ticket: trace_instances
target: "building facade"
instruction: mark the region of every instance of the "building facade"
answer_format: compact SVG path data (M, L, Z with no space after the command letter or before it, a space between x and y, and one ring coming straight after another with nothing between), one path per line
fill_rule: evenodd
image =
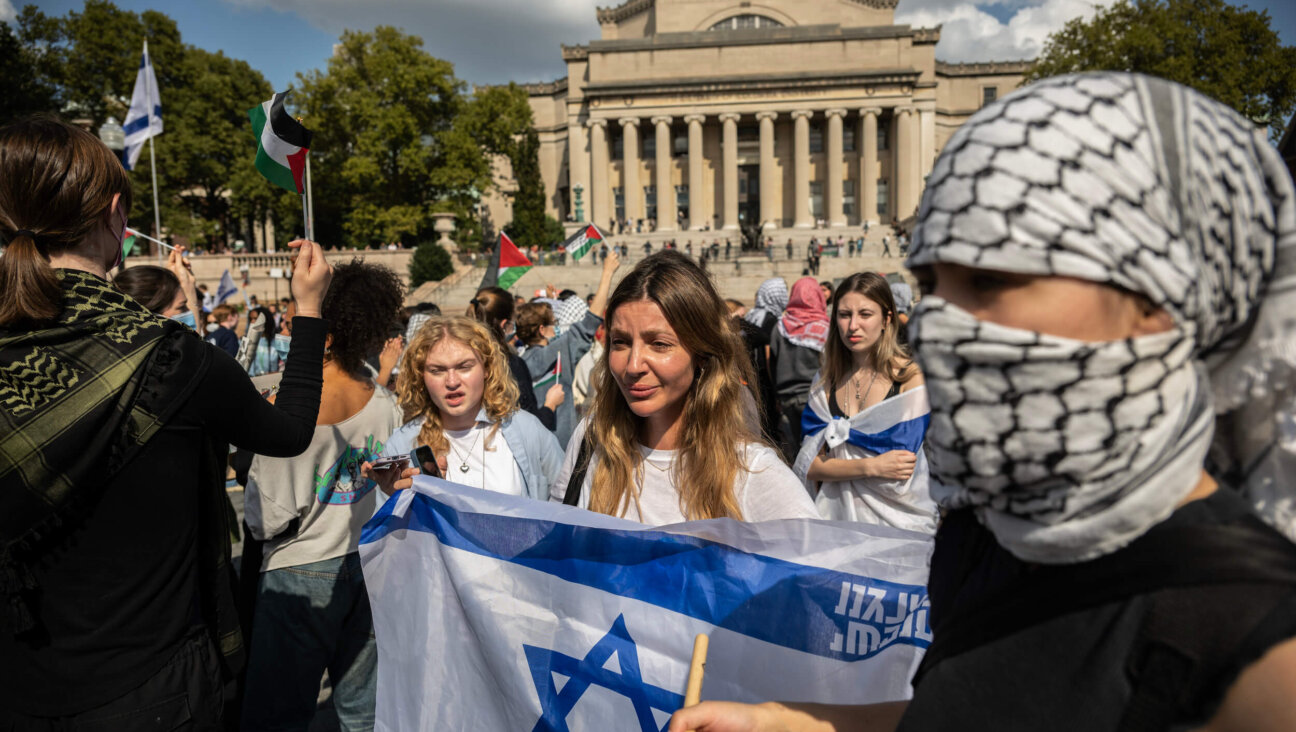
M549 213L562 221L592 221L603 227L626 221L633 231L735 230L758 222L767 229L833 228L906 219L915 214L925 179L950 134L982 105L1018 86L1027 63L945 65L934 58L941 29L894 25L895 0L632 0L597 11L602 38L561 49L569 73L563 80L527 86L541 144L540 163ZM508 212L492 208L497 221L512 219Z

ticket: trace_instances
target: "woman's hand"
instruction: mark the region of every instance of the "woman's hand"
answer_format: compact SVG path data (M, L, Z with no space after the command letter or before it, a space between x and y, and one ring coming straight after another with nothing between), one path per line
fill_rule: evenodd
M293 264L292 293L297 303L297 315L317 318L321 316L322 301L332 277L332 269L325 259L321 247L316 243L305 240L296 240L289 243L288 247L298 249L298 253Z
M554 384L547 390L543 407L544 406L556 411L556 409L565 401L565 392L561 384Z
M386 493L390 495L398 491L412 487L412 478L420 473L418 468L410 467L399 471L393 468L375 470L371 462L365 461L361 467L361 473L365 478L375 481L382 489Z
M887 452L872 458L864 458L867 460L868 474L872 477L896 481L906 481L912 476L916 465L916 454L905 450L897 450Z
M379 370L378 383L385 387L389 381L392 371L398 363L404 347L403 337L396 336L387 340L379 355Z
M167 267L177 278L185 292L194 287L195 280L190 263L185 258L183 255L186 248L182 245L171 250L168 256Z

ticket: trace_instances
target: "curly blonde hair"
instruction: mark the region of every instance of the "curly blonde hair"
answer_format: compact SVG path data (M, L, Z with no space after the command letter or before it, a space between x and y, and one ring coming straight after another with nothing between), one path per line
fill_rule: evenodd
M484 440L488 449L502 421L518 409L519 390L513 379L503 348L484 324L466 317L437 316L430 319L419 329L403 355L396 386L399 402L405 411L406 421L421 417L425 420L419 433L417 444L430 446L437 455L445 454L449 449L440 414L428 391L424 378L425 365L429 353L444 340L451 339L462 343L474 353L484 370L484 384L482 404L493 425Z
M684 431L672 478L679 492L680 510L689 520L726 517L742 520L742 511L734 489L735 482L748 471L743 457L746 445L764 442L747 411L746 384L756 383L754 373L736 325L706 274L680 252L666 251L645 257L619 284L607 304L605 324L610 333L617 309L630 302L649 301L657 304L693 360L696 374L686 395L682 416ZM637 508L644 467L638 440L643 419L631 411L604 357L597 362L591 378L597 385L587 434L599 456L591 482L590 511L623 516L632 500Z

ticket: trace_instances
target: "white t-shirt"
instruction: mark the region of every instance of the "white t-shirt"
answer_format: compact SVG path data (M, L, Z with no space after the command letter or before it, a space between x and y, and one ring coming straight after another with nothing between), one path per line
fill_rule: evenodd
M747 469L736 478L735 492L744 520L751 522L793 518L821 518L804 487L774 449L758 443L751 443L743 447L744 459ZM654 450L638 445L644 457L642 483L640 487L638 507L632 499L624 512L624 518L648 525L659 526L687 521L682 511L672 475L678 450ZM558 477L551 487L550 500L562 503L587 424L583 420L575 430ZM597 449L592 457L582 485L579 507L588 508L591 485L598 459Z
M473 427L466 430L444 432L450 444L445 477L448 481L472 487L518 496L525 495L525 482L517 463L501 431L497 430L488 443L491 424L479 421Z

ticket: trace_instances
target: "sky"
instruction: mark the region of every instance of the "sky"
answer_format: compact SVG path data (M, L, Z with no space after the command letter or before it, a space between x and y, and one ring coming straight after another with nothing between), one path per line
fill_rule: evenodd
M558 45L583 43L600 37L594 6L619 4L619 0L114 0L119 7L137 12L153 8L175 18L184 42L246 60L280 90L286 90L299 72L325 68L335 42L344 29L368 30L379 24L394 25L423 38L425 51L454 63L458 77L474 84L554 80L566 74ZM899 0L895 22L926 27L944 25L936 58L952 62L1024 59L1035 56L1048 33L1112 0ZM1233 4L1267 10L1284 45L1296 45L1296 3L1291 0L1236 0ZM48 14L60 15L82 6L83 0L35 0L34 4ZM0 21L11 19L25 0L0 0Z

